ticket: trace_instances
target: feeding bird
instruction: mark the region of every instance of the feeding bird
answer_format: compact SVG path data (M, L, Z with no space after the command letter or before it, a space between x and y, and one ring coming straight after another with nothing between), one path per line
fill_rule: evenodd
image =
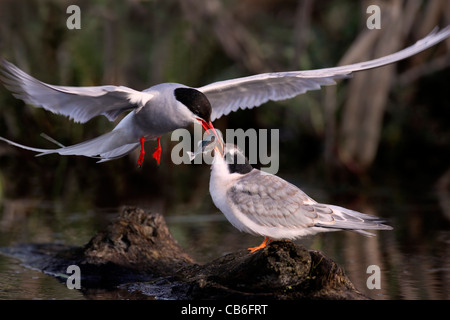
M391 226L381 224L386 221L381 218L334 205L318 203L296 186L277 176L263 172L251 166L245 156L235 145L226 144L223 153L217 148L215 149L214 160L212 164L209 188L212 199L217 208L222 212L232 225L242 232L266 237L259 247L248 248L252 253L264 247L273 239L296 239L308 235L313 235L317 233L344 230L351 230L367 236L374 235L364 230L393 230Z
M428 35L411 46L390 55L364 62L339 67L302 71L267 73L216 82L197 88L174 83L162 83L141 91L122 86L107 85L103 86L77 87L51 85L37 80L6 60L0 60L0 78L15 97L37 107L41 107L53 113L64 115L77 122L84 123L97 116L102 115L112 122L125 111L131 111L117 124L113 130L96 138L70 146L61 146L55 149L44 149L25 146L0 136L0 140L21 148L37 152L41 155L55 153L62 155L79 155L96 158L101 162L118 158L128 154L141 145L141 150L137 164L141 165L144 159L144 142L149 139L158 141L158 146L153 156L159 164L161 153L160 136L176 129L200 122L206 131L215 131L212 121L239 109L245 109L259 106L270 100L276 101L292 98L311 90L319 90L321 86L336 84L335 80L349 77L355 72L387 65L414 55L440 42L450 35L450 25L439 31L437 27Z
M3 74L2 78L6 87L12 91L16 97L30 104L40 106L54 113L65 115L74 120L83 123L98 115L103 115L113 122L121 113L129 109L135 109L123 118L112 131L90 140L70 146L65 146L55 149L42 149L25 146L1 137L0 139L20 148L38 152L42 155L56 153L63 155L81 155L100 159L99 163L124 156L141 145L141 150L137 165L141 165L145 155L144 145L145 139L158 139L158 146L153 155L159 165L161 152L160 136L179 128L186 127L192 123L200 122L205 130L214 130L211 120L211 106L205 95L196 89L174 83L165 83L154 86L141 92L122 86L76 87L55 86L43 83L25 73L4 59L1 63L3 68Z

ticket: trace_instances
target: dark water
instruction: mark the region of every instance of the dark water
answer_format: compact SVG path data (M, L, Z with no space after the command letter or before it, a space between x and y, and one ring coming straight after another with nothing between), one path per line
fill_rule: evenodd
M329 202L387 218L395 230L377 232L377 237L366 237L350 232L337 232L317 235L297 241L311 249L319 249L342 266L351 280L359 290L374 299L450 299L450 253L449 194L432 187L426 188L411 188L407 191L388 187L372 188L362 194L356 190L345 188L331 192L325 185L302 185L303 189L318 201ZM44 201L29 199L2 199L0 219L0 247L23 243L55 242L78 245L83 245L121 211L120 207L92 208L88 203L85 208L79 200L76 205L54 201ZM196 187L196 196L180 203L164 204L161 200L137 199L134 203L164 214L171 231L182 247L200 262L205 262L229 252L259 244L262 239L241 233L232 227L224 217L213 205L208 192L208 186L206 182ZM87 299L78 290L71 290L50 276L24 267L16 259L0 256L0 299ZM366 269L371 265L380 266L380 289L368 289L366 283L369 276ZM103 292L90 294L89 299L107 299ZM296 176L284 177L296 184Z

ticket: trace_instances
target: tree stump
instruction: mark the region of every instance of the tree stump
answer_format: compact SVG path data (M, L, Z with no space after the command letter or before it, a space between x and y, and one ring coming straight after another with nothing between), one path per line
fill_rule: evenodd
M236 298L255 299L263 297L273 299L367 299L354 286L346 276L341 267L318 251L306 249L289 241L274 241L264 248L252 254L245 250L240 250L223 256L203 265L196 263L178 244L169 231L162 215L145 211L139 208L126 207L117 219L96 235L84 247L72 247L54 244L28 244L5 248L1 248L0 252L19 259L26 265L57 277L64 283L67 279L67 266L72 265L80 266L82 290L88 295L90 290L107 289L123 297L125 292L129 294L128 298L141 298L145 297L171 299L213 299Z

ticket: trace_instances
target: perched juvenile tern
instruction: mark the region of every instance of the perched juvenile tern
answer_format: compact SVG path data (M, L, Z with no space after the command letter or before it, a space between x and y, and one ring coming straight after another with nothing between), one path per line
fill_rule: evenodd
M220 209L231 224L239 230L250 234L264 236L264 241L260 246L248 249L253 252L264 247L273 239L293 239L322 232L345 230L351 230L367 236L374 235L364 230L393 230L390 226L381 223L385 221L378 217L362 213L334 205L318 203L297 187L277 176L263 172L251 166L241 151L234 145L226 144L224 153L215 151L214 160L212 165L209 189L214 204Z
M7 88L13 92L14 96L29 104L46 109L51 112L64 115L75 121L83 123L102 114L112 121L125 111L133 110L120 121L112 131L91 140L74 145L55 149L42 149L25 146L1 137L0 139L15 146L44 154L57 153L61 155L81 155L100 159L100 162L119 158L129 153L140 145L141 151L137 165L141 165L144 158L144 143L146 139L158 139L158 147L153 156L159 162L161 151L160 136L171 131L199 121L205 129L215 131L211 122L236 110L256 107L270 100L276 101L292 98L307 91L320 89L324 85L335 85L335 80L350 77L351 73L387 65L414 55L440 42L450 35L450 25L440 31L435 28L429 35L407 48L387 56L365 62L344 66L314 70L268 73L216 82L196 89L181 84L165 83L157 85L142 91L138 91L122 86L109 85L105 86L80 87L58 86L44 83L27 74L9 62L0 59L0 77Z

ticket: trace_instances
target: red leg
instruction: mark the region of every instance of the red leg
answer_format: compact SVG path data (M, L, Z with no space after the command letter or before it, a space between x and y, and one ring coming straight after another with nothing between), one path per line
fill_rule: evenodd
M138 166L141 167L144 159L145 152L144 147L145 137L141 137L140 139L141 149L139 157L137 163Z
M160 142L161 137L159 137L157 138L158 146L156 147L156 151L152 154L154 155L152 155L155 160L156 158L157 164L158 166L160 163L161 152L162 150Z
M265 247L271 242L273 241L268 237L265 237L264 241L259 245L260 246L248 248L248 250L252 253L253 253Z

